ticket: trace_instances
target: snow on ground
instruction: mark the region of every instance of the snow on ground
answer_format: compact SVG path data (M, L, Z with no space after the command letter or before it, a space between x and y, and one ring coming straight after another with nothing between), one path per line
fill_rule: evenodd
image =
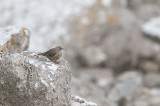
M99 106L95 103L90 101L86 101L85 99L78 96L72 95L72 100L81 104L81 106Z

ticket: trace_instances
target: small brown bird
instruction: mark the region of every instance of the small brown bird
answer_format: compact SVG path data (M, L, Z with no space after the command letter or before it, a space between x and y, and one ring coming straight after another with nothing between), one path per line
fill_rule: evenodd
M54 63L57 63L55 64L60 63L57 61L61 58L62 54L62 51L60 51L64 49L60 46L58 46L56 47L51 49L43 53L38 54L38 55L42 55L47 57L48 59Z

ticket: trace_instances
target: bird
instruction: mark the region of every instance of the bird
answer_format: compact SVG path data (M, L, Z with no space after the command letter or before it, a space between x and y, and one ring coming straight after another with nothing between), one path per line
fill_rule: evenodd
M63 48L61 46L57 46L57 47L51 49L43 53L37 54L39 55L46 56L48 59L54 63L58 64L59 62L58 61L62 56L62 52Z

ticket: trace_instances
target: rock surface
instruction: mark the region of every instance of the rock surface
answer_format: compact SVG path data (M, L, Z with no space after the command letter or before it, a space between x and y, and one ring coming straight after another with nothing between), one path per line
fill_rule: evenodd
M0 55L0 105L7 106L63 106L61 105L69 106L70 104L70 100L71 96L70 92L71 72L71 71L68 64L64 59L60 64L55 64L50 61L44 57L42 56L38 56L34 53L27 52L23 52L19 54L17 53L10 54L1 52Z
M11 53L16 52L20 52L28 50L29 46L30 36L30 31L27 29L22 27L8 26L10 27L0 28L0 45L1 51L6 52L11 52L9 53L13 52Z

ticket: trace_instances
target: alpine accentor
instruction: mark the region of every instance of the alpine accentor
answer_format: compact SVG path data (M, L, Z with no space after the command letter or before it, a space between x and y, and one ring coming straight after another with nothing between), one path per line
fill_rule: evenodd
M42 55L47 57L48 59L54 63L60 63L58 61L62 55L62 51L60 51L64 49L60 46L58 46L56 47L51 49L43 53L38 54L38 55Z

